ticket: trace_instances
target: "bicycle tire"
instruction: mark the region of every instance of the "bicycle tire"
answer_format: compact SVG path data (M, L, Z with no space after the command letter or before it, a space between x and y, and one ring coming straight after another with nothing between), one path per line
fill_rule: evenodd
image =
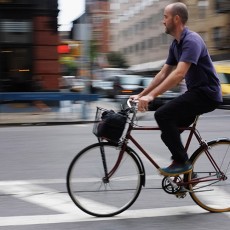
M108 172L113 168L120 152L118 145L106 142L101 142L89 146L80 151L73 159L69 167L67 174L67 187L68 193L76 206L86 213L98 217L108 217L116 215L128 209L135 201L140 193L143 181L141 164L133 152L128 147L124 154L121 163L109 180L109 182L104 182L103 178L105 176L103 164L101 156L101 148L103 148L105 153L105 159Z
M211 212L225 212L230 211L230 139L221 138L207 143L207 146L203 146L194 152L190 159L192 163L193 167L193 171L186 175L189 182L194 176L198 179L201 179L205 177L205 179L215 179L212 181L202 182L188 185L190 190L191 190L190 195L194 202L204 209ZM224 180L216 180L221 175L217 173L207 156L206 152L207 150L215 161L217 165L220 169L225 175Z

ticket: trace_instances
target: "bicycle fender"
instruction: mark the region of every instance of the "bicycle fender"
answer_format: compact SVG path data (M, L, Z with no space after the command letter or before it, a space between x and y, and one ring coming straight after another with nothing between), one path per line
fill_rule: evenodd
M131 152L136 158L138 162L141 167L141 183L143 187L145 187L146 177L144 165L140 157L131 147L127 146L126 150L129 152Z

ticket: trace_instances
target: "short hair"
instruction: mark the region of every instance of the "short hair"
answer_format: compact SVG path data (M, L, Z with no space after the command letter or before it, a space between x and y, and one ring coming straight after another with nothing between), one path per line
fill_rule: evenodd
M178 2L177 3L173 3L172 6L172 13L174 16L178 15L180 17L183 24L187 24L186 23L188 20L188 12L187 7L184 3Z

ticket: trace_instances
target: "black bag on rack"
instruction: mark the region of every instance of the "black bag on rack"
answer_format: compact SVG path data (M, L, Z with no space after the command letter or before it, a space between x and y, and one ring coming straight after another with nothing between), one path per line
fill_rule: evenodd
M97 128L97 133L94 134L98 137L99 137L107 139L113 142L118 142L125 128L125 125L127 120L127 116L125 112L124 111L116 112L112 111L114 110L106 110L108 111L104 111L101 116L101 121L99 121Z

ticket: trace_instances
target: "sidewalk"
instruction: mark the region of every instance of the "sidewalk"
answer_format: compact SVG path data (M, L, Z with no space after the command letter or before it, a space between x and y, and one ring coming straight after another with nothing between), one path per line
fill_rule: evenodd
M15 108L10 110L3 110L2 105L0 105L0 127L9 126L28 125L58 125L79 124L90 123L94 122L96 110L97 107L101 107L107 109L112 109L116 111L120 110L120 104L110 100L106 99L101 99L97 101L84 104L85 106L81 103L72 104L68 101L64 103L59 107L53 107L50 111L44 112L39 110L38 108L32 107ZM230 116L230 110L218 109L214 111L205 115L205 117L213 116L218 118L219 115L224 116ZM138 120L143 121L153 121L154 119L153 111L149 111L147 112L138 114Z
M23 103L19 103L12 109L12 105L7 109L1 105L0 108L0 126L4 126L27 125L43 125L74 124L89 123L94 121L97 106L100 107L117 110L119 105L114 102L104 100L100 100L95 102L85 103L85 102L73 104L72 105L70 101L66 101L61 104L60 107L52 107L50 111L42 111L37 108L32 106L26 107Z

